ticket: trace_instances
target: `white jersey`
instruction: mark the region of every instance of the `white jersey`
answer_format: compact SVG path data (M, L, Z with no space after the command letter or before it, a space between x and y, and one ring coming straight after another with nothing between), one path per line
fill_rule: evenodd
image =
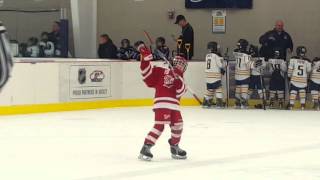
M287 68L286 61L282 59L269 59L268 64L268 68L270 73L273 74L276 70L276 72L280 72L280 73L284 78L284 74L287 70Z
M225 65L224 64L224 59L216 54L212 53L208 54L207 53L206 60L206 67L205 71L206 75L206 82L209 83L214 83L218 81L221 81L222 78L221 69L224 69Z
M46 57L50 57L54 56L55 49L54 48L54 44L50 41L46 41L48 42L41 41L39 44L39 45L44 51L45 58Z
M314 62L312 67L311 80L315 83L320 84L320 61L316 61L318 62Z
M307 59L301 59L297 57L294 57L290 59L290 61L288 69L288 75L291 79L291 84L292 84L297 87L302 88L306 88L307 86L308 77L308 73L310 73L312 69L311 64Z
M27 47L27 53L28 53L30 57L39 57L39 55L40 51L38 46L36 44L35 46L31 46Z
M244 80L250 77L250 72L252 64L251 57L251 56L245 53L235 52L234 51L234 56L236 60L235 73L235 80L242 81L240 80Z
M265 58L261 57L255 57L257 58L252 58L251 71L251 75L255 76L259 76L263 74L263 72L266 67L266 65ZM255 63L257 60L261 60L262 61L262 65L258 67L255 67Z

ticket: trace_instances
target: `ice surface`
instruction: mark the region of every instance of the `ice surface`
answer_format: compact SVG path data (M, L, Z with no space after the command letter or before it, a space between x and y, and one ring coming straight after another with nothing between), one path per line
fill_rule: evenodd
M56 113L18 116L8 116L0 117L0 180L116 180L120 179L131 180L169 180L173 179L220 180L320 180L320 112L304 111L306 112L292 111L230 110L206 110L195 107L182 108L185 125L181 147L188 151L188 160L178 161L171 159L167 142L170 135L168 127L153 150L154 158L153 162L141 162L137 158L145 136L152 126L153 122L153 114L150 107L128 108Z

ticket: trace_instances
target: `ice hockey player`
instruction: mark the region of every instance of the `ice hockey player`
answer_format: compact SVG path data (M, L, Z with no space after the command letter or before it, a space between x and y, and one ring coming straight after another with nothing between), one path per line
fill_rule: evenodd
M209 51L209 52L206 56L206 66L205 70L206 76L206 83L207 89L204 98L203 103L203 107L205 108L209 108L213 106L213 98L215 95L217 108L223 108L224 106L223 98L224 98L222 87L222 77L225 73L225 67L224 60L221 56L219 52L219 46L217 42L209 42L207 47Z
M187 153L179 147L181 136L183 129L183 122L181 114L179 110L180 99L186 91L186 87L183 81L183 75L185 71L187 66L187 62L185 58L177 56L173 60L173 69L160 67L156 67L151 65L150 61L153 60L153 56L150 50L142 43L137 48L141 54L141 66L140 66L144 82L149 87L155 89L154 109L155 115L155 123L152 129L149 133L145 139L144 144L140 152L139 159L149 161L153 158L153 156L150 150L152 146L154 146L157 140L161 135L164 130L166 124L170 125L171 131L171 137L169 141L172 158L177 159L187 159Z
M314 59L312 65L312 71L311 75L309 88L311 92L312 96L312 98L314 105L314 109L316 110L320 110L319 102L320 100L320 58L318 57Z
M249 50L249 52L252 58L251 73L250 77L249 92L249 99L255 90L257 90L258 94L260 99L263 100L263 104L262 104L255 105L255 108L260 109L262 109L264 104L266 104L265 99L266 96L264 86L263 76L263 72L266 67L265 57L259 57L259 50L258 46L250 45Z
M29 57L39 57L40 51L38 44L39 41L38 38L34 37L30 37L28 40L27 55Z
M165 55L165 56L168 60L170 55L170 51L169 49L166 45L166 41L165 38L161 37L158 37L156 40L156 49L155 49L153 54L154 56L154 60L162 60L161 55L160 57L159 52L164 55Z
M236 102L236 108L240 108L245 109L248 107L248 91L250 79L250 71L252 63L251 58L248 51L249 42L248 41L244 39L240 39L237 44L238 48L234 50L234 56L236 60L235 71L236 90L235 94Z
M134 55L135 52L134 48L130 45L130 41L128 39L124 39L122 40L121 41L121 47L120 47L117 55L119 59L126 60L134 59L135 58Z
M270 108L275 108L275 104L277 99L279 105L279 109L280 109L284 108L285 94L285 74L287 71L287 65L284 59L281 59L280 52L279 50L275 49L273 55L273 57L269 59L268 63L268 67L269 71L271 74L271 78L269 86L270 94L270 105L269 103Z
M41 35L41 40L39 44L40 53L39 54L40 57L50 57L54 56L55 50L54 43L50 41L49 40L49 33L47 32L43 32Z
M1 21L0 22L0 47L1 45L0 52L0 90L2 89L7 82L10 76L13 64L11 51L10 50L10 44L7 33L6 29L3 25Z
M290 81L290 100L289 109L292 110L294 106L297 95L299 94L300 101L301 105L301 109L303 110L305 109L306 95L306 91L308 79L308 75L311 71L312 66L310 60L306 58L307 49L303 46L299 46L296 51L297 55L297 56L291 58L289 63L288 72L288 77Z

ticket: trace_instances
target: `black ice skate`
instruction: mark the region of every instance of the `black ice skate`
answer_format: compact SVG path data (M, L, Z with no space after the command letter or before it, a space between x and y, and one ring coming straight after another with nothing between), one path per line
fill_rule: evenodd
M271 99L269 105L270 110L271 109L275 109L275 100L273 99Z
M263 104L257 104L253 107L255 107L255 109L263 109Z
M171 145L170 143L170 139L169 141L171 153L172 158L175 159L180 160L187 159L187 155L186 151L182 150L178 145Z
M249 105L248 100L244 100L244 98L241 103L241 109L248 109Z
M287 110L288 109L289 110L293 110L294 106L293 104L288 104Z
M216 107L219 109L226 107L225 106L225 104L222 99L218 98L217 101Z
M301 110L305 110L306 105L305 104L301 104Z
M236 109L240 109L241 107L241 103L240 99L236 99L235 106Z
M202 106L204 108L211 108L213 103L212 100L213 99L208 99L204 98Z
M280 100L279 103L279 109L284 109L284 104L283 100Z
M140 152L139 159L146 161L151 161L153 157L153 155L150 150L153 145L147 144L143 145L143 146Z

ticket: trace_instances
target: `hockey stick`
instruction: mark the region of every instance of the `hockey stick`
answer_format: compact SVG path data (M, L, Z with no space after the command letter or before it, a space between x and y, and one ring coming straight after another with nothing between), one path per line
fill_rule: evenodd
M260 68L260 80L262 91L262 99L263 109L266 110L266 100L267 102L266 93L266 89L264 83L262 68ZM260 58L260 54L258 50L258 60L263 60L261 61L265 60Z
M228 109L229 105L229 57L228 55L229 49L228 47L224 55L224 59L226 62L226 67L225 71L227 72L225 72L226 76L226 105Z
M154 42L151 37L149 33L145 30L143 31L145 36L149 41L150 43L150 47L151 53L153 51L152 48L152 47L154 44Z
M262 89L262 99L263 109L266 110L266 89L264 85L264 82L262 73L262 69L260 69L260 81Z

